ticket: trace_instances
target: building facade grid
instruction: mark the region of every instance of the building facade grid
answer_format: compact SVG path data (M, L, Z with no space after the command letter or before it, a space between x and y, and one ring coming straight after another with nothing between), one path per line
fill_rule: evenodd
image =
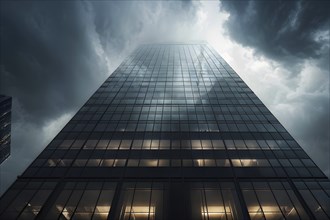
M143 45L133 52L109 77L46 148L42 152L1 198L0 217L8 219L104 219L330 219L330 184L327 178L292 137L230 66L208 44L158 44L156 45Z

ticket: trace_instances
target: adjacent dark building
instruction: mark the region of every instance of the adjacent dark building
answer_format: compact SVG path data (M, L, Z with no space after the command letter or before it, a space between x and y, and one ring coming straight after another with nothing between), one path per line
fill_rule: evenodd
M205 44L162 44L160 45L143 45L122 63L92 96L63 129L7 191L1 199L0 219L8 219L178 219L330 219L330 183L328 179L285 129L237 74L212 48Z
M11 97L0 95L0 164L7 158L10 156L10 152L11 132L11 109L12 101Z

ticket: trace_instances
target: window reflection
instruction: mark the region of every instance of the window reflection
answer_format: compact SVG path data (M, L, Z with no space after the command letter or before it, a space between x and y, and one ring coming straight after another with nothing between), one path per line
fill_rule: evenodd
M0 219L34 219L39 213L41 209L51 193L56 183L57 182L41 182L32 181L28 182L19 182L21 189L11 189L1 198L0 215ZM11 196L15 195L15 197Z
M330 199L327 192L330 192L330 183L327 181L316 181L310 180L312 181L305 180L307 181L296 181L295 184L304 200L309 202L307 204L316 219L329 219L330 217Z
M265 159L231 159L232 163L234 167L268 167L270 166L269 162Z
M203 217L206 219L226 219L226 215L228 214L231 215L231 211L228 207L225 211L225 208L222 206L204 206L200 208L202 209L201 210L202 216Z
M152 207L146 206L134 206L130 207L127 207L125 208L124 219L154 219L155 217L155 207L151 206Z
M214 183L194 183L191 190L192 214L192 219L241 219L242 217L238 200L234 187L233 183L220 183L222 184Z
M163 212L163 195L164 189L162 184L150 183L127 183L123 185L123 189L121 195L120 201L121 205L119 215L115 219L139 219L144 220L144 219L148 220L153 219L164 219Z
M241 186L245 202L251 219L309 219L305 212L292 190L288 188L288 184L284 185L280 182L270 182L270 184L263 182L256 182L251 184L250 182L242 182Z
M49 213L47 213L47 219L107 219L111 206L112 200L114 195L115 187L115 183L101 182L90 182L86 184L86 183L68 183L63 187L65 188L58 196Z

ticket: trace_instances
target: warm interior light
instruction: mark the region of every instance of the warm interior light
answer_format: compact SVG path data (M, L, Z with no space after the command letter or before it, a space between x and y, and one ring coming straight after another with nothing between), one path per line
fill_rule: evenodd
M282 213L278 206L262 206L262 210L260 206L250 206L248 208L250 216L262 215L263 214L266 216L270 217L279 215L282 216ZM287 216L288 216L293 213L295 213L295 208L293 207L284 206L286 207L281 207L282 211L284 209L285 212L283 213Z
M203 216L205 216L220 217L231 212L229 207L217 206L202 206L201 208L201 212Z
M195 161L197 162L197 166L203 166L204 165L203 161L204 163L203 159L196 159Z
M149 159L146 161L146 166L151 167L157 167L158 161L159 160L155 160Z
M27 205L29 209L29 211L30 211L35 215L37 215L39 212L41 208L41 206L34 206L29 203Z
M97 215L97 218L100 219L107 219L111 206L103 206L97 205L95 211L94 216Z
M110 210L111 206L102 206L98 205L97 207L96 205L96 209L95 212L98 213L104 213L108 214L109 210Z
M131 206L133 207L127 206L125 210L125 215L129 215L137 217L147 216L154 217L155 213L155 206Z
M96 206L95 213L96 214L102 218L102 219L106 219L106 218L108 215L109 211L111 207L112 206ZM58 211L62 213L62 217L64 217L66 219L71 219L73 212L70 212L67 208L57 205L56 207Z
M245 166L243 167L248 166L253 166L257 165L257 160L255 159L241 159L242 166Z
M58 205L56 207L59 212L62 212L62 216L66 219L70 219L72 214L73 213L70 213L65 207L63 210L63 207Z

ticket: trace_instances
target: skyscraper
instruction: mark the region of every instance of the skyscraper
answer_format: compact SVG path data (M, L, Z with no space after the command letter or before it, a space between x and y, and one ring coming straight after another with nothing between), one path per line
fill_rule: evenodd
M62 130L1 198L0 219L7 219L173 219L330 219L330 184L327 178L285 129L227 63L211 48L205 44L161 44L159 45L143 45L133 52L100 87Z
M0 95L0 164L7 158L8 158L10 154L11 126L11 109L12 101L11 97Z

